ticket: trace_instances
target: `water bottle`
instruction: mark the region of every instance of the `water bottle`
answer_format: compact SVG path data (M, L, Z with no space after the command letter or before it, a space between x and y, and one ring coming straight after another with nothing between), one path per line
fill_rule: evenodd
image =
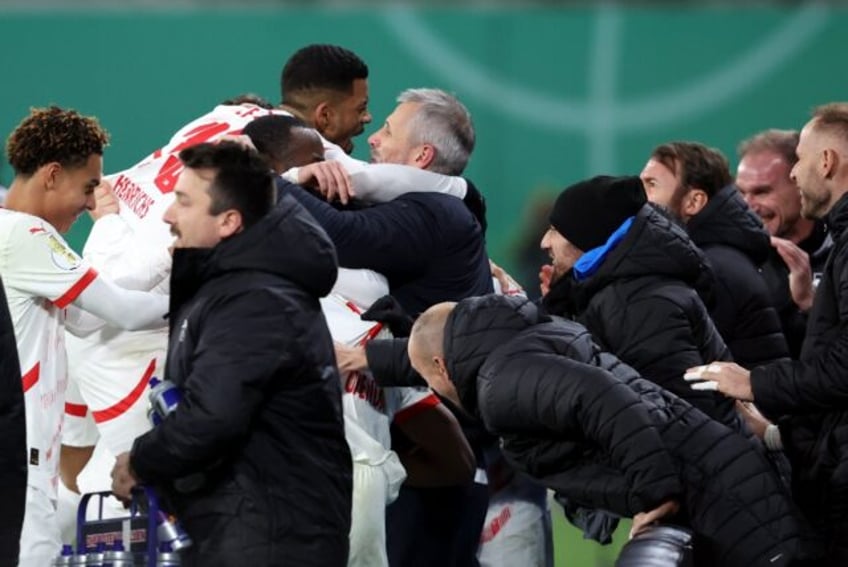
M173 383L167 380L161 381L157 377L152 377L149 382L151 389L149 396L151 407L148 413L148 419L154 427L160 424L166 416L173 412L179 404L182 398L181 390ZM202 487L206 480L206 476L202 473L196 473L174 480L174 487L180 492L187 493L195 491Z
M160 544L159 552L157 555L156 567L180 567L180 560L178 554L174 552L171 546L167 541Z
M72 556L71 557L70 565L76 567L81 567L87 565L87 556L85 550L79 549L77 554Z
M134 567L134 557L132 553L125 550L121 539L116 539L114 542L111 550L107 550L104 554L102 566L104 567Z
M64 544L60 553L53 561L52 564L53 567L70 566L74 554L72 545Z
M190 547L193 542L188 535L174 518L169 516L163 512L159 510L157 520L157 541L163 544L168 544L169 550L178 551Z
M156 412L156 410L151 406L147 411L147 415L149 423L154 427L155 427L162 423L162 420Z
M86 559L85 563L86 567L102 567L106 546L105 542L99 542L93 550L89 550L86 554Z
M181 393L179 388L173 383L167 380L160 381L157 377L152 377L149 382L151 389L149 395L149 399L153 413L161 419L163 419L173 411L178 405L181 400Z

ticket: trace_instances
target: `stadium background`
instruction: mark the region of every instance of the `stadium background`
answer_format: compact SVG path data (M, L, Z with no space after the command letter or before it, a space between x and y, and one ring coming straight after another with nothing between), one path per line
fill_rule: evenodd
M107 174L128 167L166 141L176 129L224 99L247 91L279 102L279 73L286 58L301 45L319 42L343 44L365 58L370 68L370 108L375 120L358 141L355 156L368 159L366 139L394 107L394 96L407 87L432 86L455 92L471 110L478 131L478 144L467 172L489 200L489 254L531 284L537 260L529 259L529 272L522 267L521 241L533 241L541 226L527 228L534 203L544 201L566 185L589 175L638 173L654 145L674 139L697 140L725 151L735 168L735 146L742 138L767 127L800 128L814 105L846 98L845 56L848 9L836 5L804 3L729 4L655 3L647 6L538 3L515 5L479 1L459 7L446 4L398 6L388 3L254 3L135 1L0 2L0 131L5 137L32 107L53 103L98 116L113 137L104 159ZM563 525L555 507L557 566L612 565L617 545L602 549ZM80 249L91 223L84 217L70 234L71 244ZM4 159L0 163L0 183L8 186L13 174ZM626 529L619 529L617 541L626 538Z

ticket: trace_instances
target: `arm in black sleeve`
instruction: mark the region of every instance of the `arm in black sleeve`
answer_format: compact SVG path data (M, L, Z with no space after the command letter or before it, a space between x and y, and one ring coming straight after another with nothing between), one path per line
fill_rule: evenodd
M423 379L412 367L407 350L408 338L395 338L393 339L379 339L370 341L364 346L369 370L380 387L429 387Z
M835 256L816 292L816 298L810 314L809 341L822 341L827 340L827 344L809 343L810 353L805 355L802 361L788 361L755 368L751 374L751 385L755 402L767 416L773 419L785 414L800 415L820 412L841 411L848 405L848 336L848 257L848 250L834 251ZM817 334L824 331L828 332L827 339Z
M394 274L417 274L423 271L422 262L432 247L431 240L437 230L415 203L400 199L363 209L346 211L337 209L298 186L281 180L277 182L279 189L291 195L302 204L326 231L335 245L340 265L349 268L367 268L382 273L391 279Z
M164 482L202 471L214 463L226 452L246 437L257 410L263 403L270 384L283 367L297 368L300 356L290 340L281 338L296 335L282 308L269 308L278 304L272 299L264 300L263 295L271 295L273 291L263 290L241 295L217 304L208 314L199 332L194 353L193 367L183 386L183 399L175 410L158 426L135 440L131 452L131 466L142 481L150 483Z

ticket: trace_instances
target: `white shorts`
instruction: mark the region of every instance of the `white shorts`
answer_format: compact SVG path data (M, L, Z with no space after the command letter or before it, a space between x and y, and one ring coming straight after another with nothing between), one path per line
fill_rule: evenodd
M20 543L20 556L19 567L43 567L51 565L53 560L61 551L62 544L56 512L56 501L51 498L41 489L28 485L26 497L26 507Z
M385 513L389 480L379 464L375 466L353 462L353 492L351 516L350 547L348 567L388 567L386 544Z
M547 492L545 488L536 484L524 477L516 475L512 481L491 497L483 529L478 556L481 567L496 567L518 565L530 567L553 567L553 551L550 512L547 502Z
M149 381L152 376L162 376L165 361L166 343L163 339L152 342L158 347L144 352L133 352L120 356L121 349L108 350L109 344L100 347L80 346L81 340L68 336L69 379L65 410L65 424L63 430L62 443L69 446L82 447L95 445L99 436L113 455L128 451L135 439L151 428L147 418Z
M69 378L66 393L64 410L65 414L62 429L62 444L74 447L83 447L94 446L99 438L98 430L87 404L83 398L76 380Z

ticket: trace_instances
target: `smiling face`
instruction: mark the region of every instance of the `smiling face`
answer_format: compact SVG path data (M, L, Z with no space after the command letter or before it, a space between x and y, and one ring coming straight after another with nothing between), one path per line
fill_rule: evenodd
M551 264L553 268L551 275L551 285L572 269L584 252L565 238L561 233L551 226L541 240L540 247L547 252L551 260Z
M66 233L83 212L95 208L94 189L100 182L102 170L102 156L92 153L81 167L65 167L56 162L42 166L40 174L44 176L44 183L46 188L43 217L61 233Z
M371 149L372 163L388 163L417 166L416 159L420 146L410 144L410 123L420 107L420 103L405 102L398 105L381 128L369 137L368 142Z
M751 209L759 216L770 235L786 238L794 233L796 225L801 218L801 201L798 188L789 175L791 167L777 151L765 150L746 154L740 161L737 171L736 183L741 195Z
M364 131L364 126L372 121L372 117L368 109L369 96L367 79L355 79L352 84L352 92L345 96L336 96L327 103L327 112L324 120L317 121L316 126L325 138L343 148L349 154L353 148L353 139Z

